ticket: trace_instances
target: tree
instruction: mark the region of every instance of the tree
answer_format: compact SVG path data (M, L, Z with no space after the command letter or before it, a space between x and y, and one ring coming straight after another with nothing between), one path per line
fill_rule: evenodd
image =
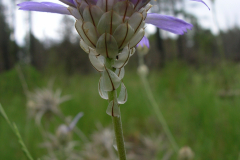
M0 54L2 58L1 59L2 66L3 70L9 70L11 65L9 51L9 44L11 31L6 21L4 13L4 6L1 1L0 4L0 35Z

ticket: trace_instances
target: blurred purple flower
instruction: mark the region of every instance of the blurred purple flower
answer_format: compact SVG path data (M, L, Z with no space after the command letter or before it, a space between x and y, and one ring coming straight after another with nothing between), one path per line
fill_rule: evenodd
M137 44L137 48L139 46L144 47L145 46L149 48L150 47L148 38L145 36L144 36L141 41Z
M206 3L202 0L190 0L193 1L200 2L206 5L209 10L210 10L210 9Z

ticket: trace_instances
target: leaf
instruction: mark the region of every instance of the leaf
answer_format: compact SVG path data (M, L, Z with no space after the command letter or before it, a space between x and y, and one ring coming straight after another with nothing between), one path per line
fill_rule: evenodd
M33 159L24 142L15 123L11 123L9 119L8 118L8 117L3 108L0 103L0 113L4 118L7 122L14 133L16 135L18 139L18 141L22 148L22 150L25 154L26 156L29 160L33 160Z

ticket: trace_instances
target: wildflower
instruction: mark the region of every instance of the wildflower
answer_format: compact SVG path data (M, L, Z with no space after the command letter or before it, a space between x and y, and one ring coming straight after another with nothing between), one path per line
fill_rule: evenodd
M83 113L82 112L78 113L78 114L69 125L63 124L61 124L58 128L56 132L56 137L57 137L59 142L61 143L59 144L65 144L70 141L71 137L72 130L73 130L79 120L83 115Z
M31 117L35 117L35 120L38 125L40 125L42 117L45 115L48 120L52 118L53 115L61 116L62 114L60 110L59 109L59 105L64 102L70 99L72 97L68 96L61 96L61 92L62 91L58 90L55 92L50 88L52 87L47 87L49 88L37 89L34 91L36 92L28 93L27 99L28 97L28 100L27 105L30 116Z
M148 75L149 71L148 67L144 64L144 56L148 53L149 49L149 39L148 41L147 37L144 36L141 41L136 45L138 46L136 46L139 59L139 65L137 71L137 73L141 76L147 77L146 76Z
M101 76L98 87L99 93L102 98L110 100L106 113L112 116L115 132L117 144L117 148L120 160L126 160L126 156L123 137L119 105L124 104L127 100L127 90L122 81L125 72L124 67L128 62L130 58L135 52L135 46L143 39L145 32L145 23L152 24L161 29L177 34L183 34L193 27L192 25L175 17L146 12L153 6L149 4L150 0L59 0L62 2L68 6L68 7L59 4L48 2L24 2L19 4L21 10L48 12L71 15L76 18L75 26L77 31L81 38L80 45L83 50L89 54L89 58L94 68L100 72ZM116 91L120 86L120 91L118 96ZM201 0L193 0L200 2L206 4Z
M147 54L149 50L149 46L150 47L148 38L144 36L140 42L136 45L137 51L138 49L138 54L141 54L143 56Z
M49 139L40 145L41 147L46 148L49 152L50 154L47 156L45 156L41 159L48 160L53 160L66 159L73 160L80 159L74 148L78 145L79 145L79 143L72 140L72 132L74 128L79 120L83 115L82 111L75 116L75 117L71 122L70 124L61 124L57 129L55 135L50 133L46 133L45 137Z
M179 160L192 160L194 157L194 153L190 147L186 146L185 146L181 148L178 155Z
M70 15L74 16L76 19L76 28L81 38L80 45L85 52L89 53L90 60L95 69L102 73L99 83L99 91L101 98L108 99L107 92L117 89L121 84L123 90L122 93L126 93L126 89L121 80L124 75L124 67L128 62L130 57L135 51L135 46L140 42L144 35L145 23L152 24L161 29L177 34L182 34L193 27L192 25L184 21L174 17L152 13L147 13L151 6L149 3L150 0L59 0L69 7L59 4L48 2L25 2L18 4L21 10L35 11L56 13ZM124 99L111 103L125 103L126 99ZM206 4L201 0L192 0L196 1ZM122 96L126 98L126 94ZM106 61L110 59L112 61Z

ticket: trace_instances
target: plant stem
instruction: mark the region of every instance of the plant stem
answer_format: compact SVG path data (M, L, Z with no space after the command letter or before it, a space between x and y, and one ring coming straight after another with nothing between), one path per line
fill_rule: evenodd
M159 107L156 101L150 88L150 86L146 78L146 76L140 74L141 79L145 89L146 93L146 95L147 95L150 102L153 108L155 113L156 113L157 117L162 125L163 129L167 136L175 152L178 154L179 148L179 147L176 142L171 132L163 115L161 112Z
M15 123L10 122L10 121L6 113L5 112L5 111L1 105L0 103L0 115L2 115L4 119L5 119L12 130L17 137L18 139L18 141L22 148L22 150L25 154L27 158L28 159L30 160L34 160L31 155L24 142Z
M112 117L114 128L116 140L119 157L119 160L126 160L126 154L123 135L122 125L121 118L120 116L118 117Z
M118 154L119 158L119 160L126 160L126 154L124 140L122 126L121 118L121 114L117 117L112 117L112 118L114 129L116 141ZM109 103L110 102L115 99L117 95L116 90L108 92L109 99Z

